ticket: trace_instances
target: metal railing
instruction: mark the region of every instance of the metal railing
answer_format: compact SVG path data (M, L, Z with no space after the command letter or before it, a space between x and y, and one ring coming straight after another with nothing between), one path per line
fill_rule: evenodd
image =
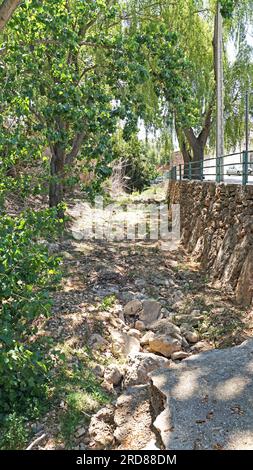
M244 185L253 184L253 151L245 151L241 152L225 155L216 159L216 157L206 159L197 161L191 161L186 164L181 164L172 168L169 173L169 180L181 180L185 179L189 180L208 181L215 181L219 183L223 181L237 183Z

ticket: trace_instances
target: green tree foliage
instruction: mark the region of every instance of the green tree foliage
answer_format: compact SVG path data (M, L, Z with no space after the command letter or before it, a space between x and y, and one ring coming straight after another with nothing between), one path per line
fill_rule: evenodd
M172 102L177 100L182 107L185 86L182 86L182 72L185 66L181 52L178 48L176 35L168 30L164 22L145 22L140 15L137 24L133 17L125 16L124 4L118 1L95 1L81 2L76 0L71 2L60 1L40 2L36 0L29 0L18 9L8 26L8 33L2 54L3 66L0 73L2 82L7 83L1 97L4 104L3 127L8 128L8 123L14 122L11 143L8 131L2 130L2 145L6 153L12 153L15 160L20 153L20 144L26 146L28 154L33 154L32 141L35 134L40 152L46 147L50 148L51 156L48 163L51 178L49 194L51 206L56 206L63 198L65 176L72 168L77 158L86 162L100 171L101 167L106 167L112 158L111 141L120 118L125 120L125 133L126 137L136 130L137 121L141 117L149 121L154 118L154 113L143 92L144 88L148 88L156 100L162 100L166 88L166 98Z
M214 22L217 4L217 0L204 1L200 0L193 0L172 2L165 0L154 7L150 6L149 13L158 18L162 17L173 31L177 31L178 39L178 44L184 56L189 62L191 66L184 69L184 77L190 88L191 92L186 99L182 108L180 101L174 103L175 128L182 153L186 164L190 159L201 160L208 146L212 148L215 141L215 130L213 125L215 121L215 67L213 46L214 32ZM247 42L247 29L252 17L252 0L234 1L224 0L221 4L221 11L224 18L224 70L225 92L225 136L226 146L228 150L243 140L244 104L245 90L252 87L252 72L251 61L252 51ZM227 52L232 43L235 47L235 60L231 63L228 58ZM149 2L142 1L148 9Z

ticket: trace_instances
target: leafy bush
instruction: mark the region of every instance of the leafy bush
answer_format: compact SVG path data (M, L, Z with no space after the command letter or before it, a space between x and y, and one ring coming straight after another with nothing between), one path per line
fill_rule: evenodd
M138 191L142 191L152 178L156 175L155 166L151 159L147 146L134 135L128 142L125 141L121 138L115 145L114 150L116 158L116 162L120 160L123 162L122 168L123 170L123 177L125 178L127 191L132 192L136 190Z
M51 234L59 228L51 210L35 213L29 212L14 218L4 215L0 219L0 373L0 418L6 414L15 411L21 412L33 407L45 396L49 379L50 359L45 352L43 343L30 338L35 338L36 328L33 320L41 315L46 316L50 315L51 305L48 289L59 280L59 259L49 255L46 243L39 243L39 237L46 235L51 228Z
M0 436L0 449L13 450L22 449L25 445L28 439L29 435L24 417L18 415L14 412L8 416L4 421L3 430L2 434Z

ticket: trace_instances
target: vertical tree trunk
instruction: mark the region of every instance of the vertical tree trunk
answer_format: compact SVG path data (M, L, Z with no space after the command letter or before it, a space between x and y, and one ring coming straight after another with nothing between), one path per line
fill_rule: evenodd
M204 159L204 151L205 147L202 143L197 140L197 141L192 147L193 152L192 167L192 178L198 180L202 179L202 163Z
M50 165L50 174L49 197L49 207L56 207L63 202L64 186L64 176L65 154L64 149L61 144L55 144L52 149L52 155ZM63 211L59 208L59 216L63 216Z

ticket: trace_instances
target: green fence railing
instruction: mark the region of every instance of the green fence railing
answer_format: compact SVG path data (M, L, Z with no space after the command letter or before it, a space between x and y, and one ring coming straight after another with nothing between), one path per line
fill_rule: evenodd
M215 181L219 183L223 181L229 182L233 176L235 180L234 182L242 184L242 185L253 184L253 151L245 151L231 154L216 158L215 157L196 161L193 160L186 164L182 164L175 166L173 166L169 173L169 180L181 180L185 179L190 180L197 180L201 181L206 180Z

